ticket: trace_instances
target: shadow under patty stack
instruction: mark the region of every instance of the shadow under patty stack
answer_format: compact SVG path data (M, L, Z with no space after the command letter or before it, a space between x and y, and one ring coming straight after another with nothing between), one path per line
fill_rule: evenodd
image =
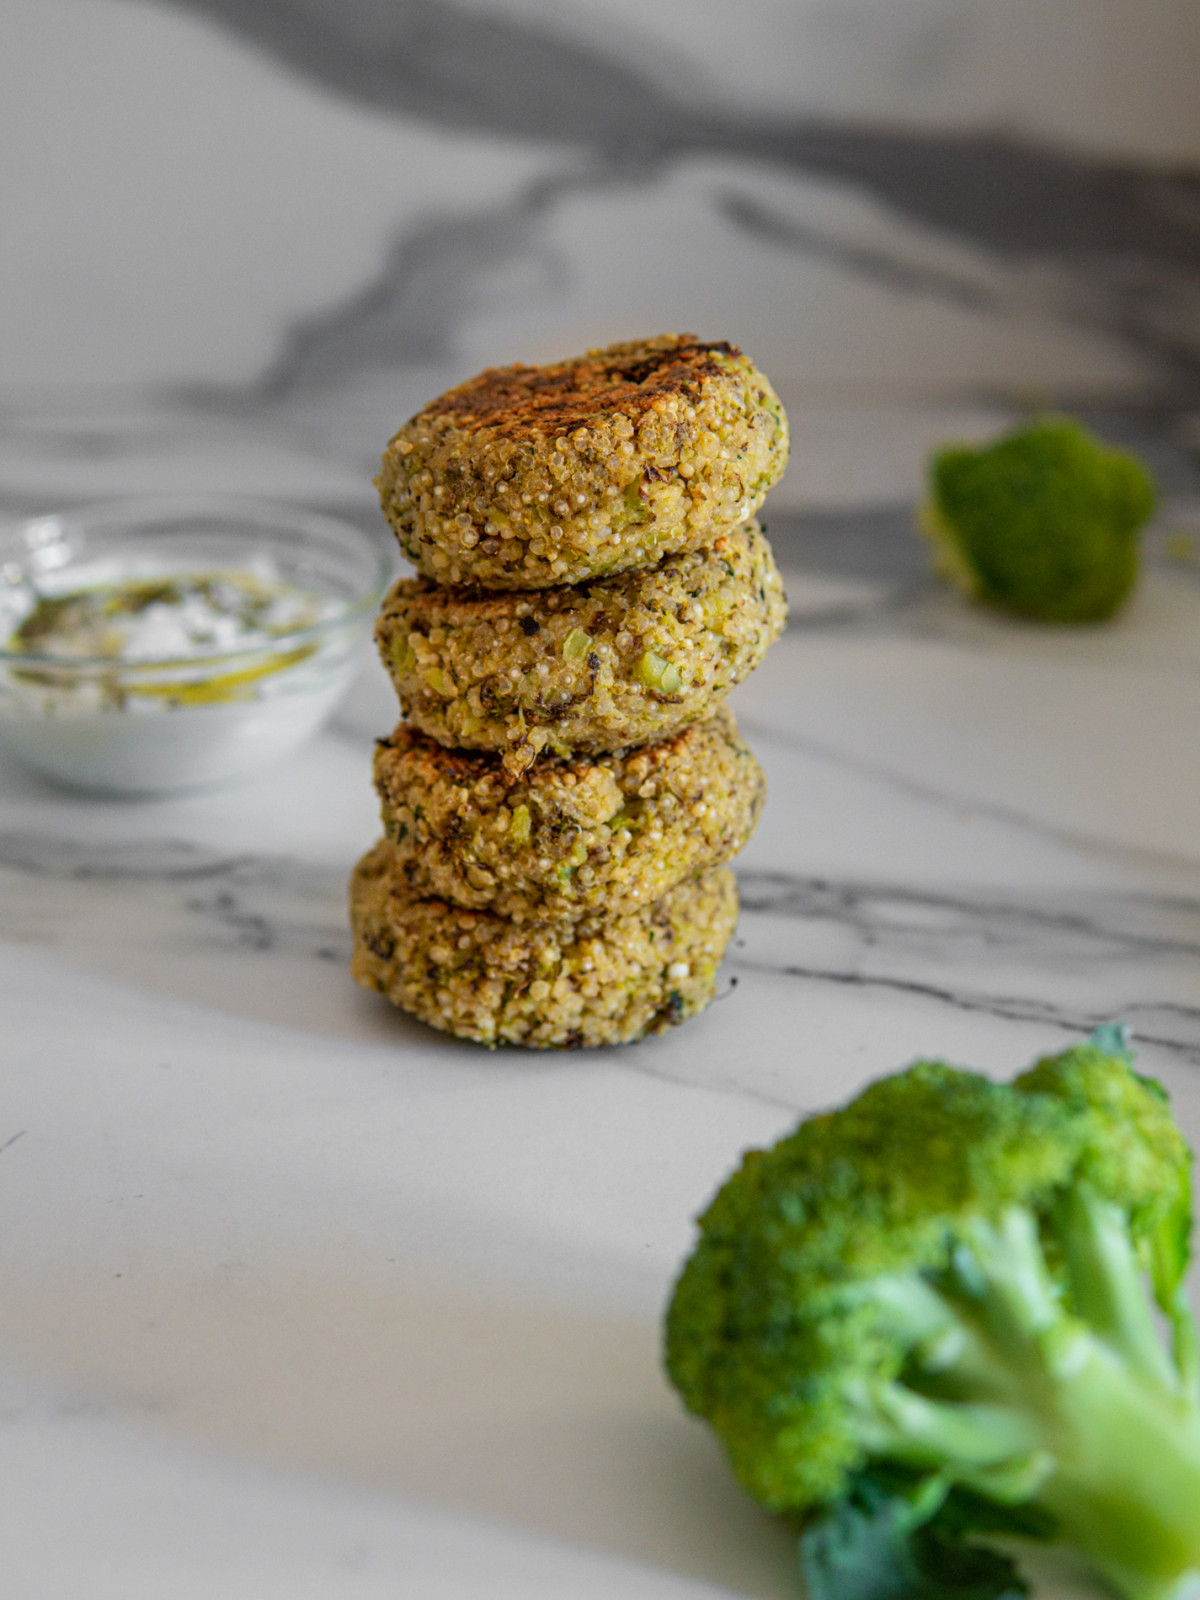
M385 514L421 576L396 582L378 620L377 641L407 718L379 747L374 770L386 836L358 863L350 887L354 978L438 1029L483 1043L565 1048L627 1042L685 1020L713 997L718 966L737 919L736 887L726 864L754 831L766 783L723 701L783 629L787 604L768 544L752 516L787 462L787 421L768 382L735 346L668 335L610 347L555 366L492 369L425 406L389 443L377 483Z

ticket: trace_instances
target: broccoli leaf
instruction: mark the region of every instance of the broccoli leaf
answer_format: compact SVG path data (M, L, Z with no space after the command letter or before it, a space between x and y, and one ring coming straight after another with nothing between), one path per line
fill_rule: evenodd
M831 1507L806 1530L800 1541L801 1565L810 1600L1021 1600L1030 1590L1009 1556L962 1539L973 1524L970 1506L960 1499L947 1522L926 1520L928 1512L917 1507L910 1496L866 1475L857 1481L851 1493Z
M961 1486L955 1486L932 1521L938 1529L953 1534L990 1532L1022 1537L1033 1540L1049 1540L1056 1536L1057 1524L1054 1518L1036 1504L1022 1503L1006 1505L991 1501Z
M989 1547L967 1542L934 1526L915 1532L912 1539L918 1574L919 1593L927 1600L1020 1600L1030 1594L1030 1585L1020 1574L1011 1557Z
M1092 1032L1087 1043L1103 1053L1125 1062L1125 1064L1132 1067L1135 1057L1130 1041L1130 1031L1128 1025L1121 1022L1099 1024Z

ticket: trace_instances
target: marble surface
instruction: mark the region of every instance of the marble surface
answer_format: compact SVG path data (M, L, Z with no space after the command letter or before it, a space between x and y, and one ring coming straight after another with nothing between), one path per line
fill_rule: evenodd
M1172 495L1142 592L1117 626L1074 633L1027 628L970 611L931 582L895 478L893 504L767 510L793 601L792 627L733 703L771 781L764 824L738 863L744 910L715 1005L691 1025L629 1049L558 1056L484 1052L434 1035L349 983L343 893L350 864L377 834L369 751L394 714L383 674L368 668L328 733L294 761L239 789L168 802L102 802L51 789L0 754L0 1188L5 1216L0 1331L0 1444L8 1593L40 1600L239 1596L610 1597L795 1596L791 1542L741 1497L706 1432L683 1415L658 1372L657 1320L697 1210L742 1150L921 1053L1007 1074L1107 1018L1125 1018L1193 1136L1200 1137L1200 740L1200 569L1170 535L1197 523L1191 464L1155 432ZM279 493L302 482L310 499L368 516L348 416L324 417L321 448L269 417L221 424L176 412L59 411L8 429L0 453L0 498L10 514L97 488L155 487L151 473ZM893 433L863 415L813 467L834 482L854 438L886 437L905 474L922 419L897 413ZM1091 1593L1071 1570L1042 1570L1042 1596Z

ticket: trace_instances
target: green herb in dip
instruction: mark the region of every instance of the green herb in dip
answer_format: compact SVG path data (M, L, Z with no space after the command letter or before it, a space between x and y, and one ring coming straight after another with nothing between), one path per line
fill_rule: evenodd
M266 642L321 621L326 604L320 597L278 580L267 580L244 570L122 580L41 598L13 633L11 647L38 653L146 660L235 650Z
M113 662L113 673L89 674L89 700L99 691L110 708L122 708L132 695L171 706L254 698L259 680L312 656L317 645L306 640L291 650L270 650L279 639L323 622L337 603L277 579L266 579L248 571L230 570L123 579L40 597L11 635L8 649L56 659L52 679L32 663L19 669L22 680L69 692L71 683L58 661ZM142 673L121 674L120 667L155 662L187 663L195 659L197 669L159 682ZM210 672L202 666L204 658L260 649L266 653L231 670L228 663L214 661Z

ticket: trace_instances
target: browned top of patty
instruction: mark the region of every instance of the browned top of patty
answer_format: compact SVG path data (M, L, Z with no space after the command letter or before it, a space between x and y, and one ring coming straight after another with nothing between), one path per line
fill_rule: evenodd
M489 369L427 404L417 416L450 416L466 428L496 427L515 440L532 434L557 435L587 424L597 413L617 411L627 416L639 414L666 395L695 393L703 379L725 376L724 369L713 360L714 352L736 360L743 353L728 341L699 341L694 334L678 334L610 346L564 362L542 366L515 365Z

